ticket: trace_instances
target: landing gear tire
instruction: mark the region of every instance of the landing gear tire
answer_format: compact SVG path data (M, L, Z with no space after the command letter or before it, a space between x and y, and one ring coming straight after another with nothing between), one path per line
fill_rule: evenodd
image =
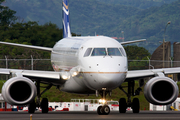
M97 110L97 112L99 115L103 115L103 113L102 106L99 106Z
M36 104L34 100L33 101L33 102L29 104L28 109L28 113L34 113L36 108Z
M108 105L103 105L105 106L99 106L97 110L97 113L100 115L108 115L110 113L110 109Z
M140 109L139 100L138 98L134 98L132 104L133 113L139 113L139 107Z
M104 115L108 115L110 113L110 109L108 105L104 105L102 108L104 113Z
M125 98L121 98L119 101L119 112L122 113L126 113L127 106L126 99Z
M40 104L42 111L42 113L48 113L48 99L47 98L43 98L41 102L41 106Z

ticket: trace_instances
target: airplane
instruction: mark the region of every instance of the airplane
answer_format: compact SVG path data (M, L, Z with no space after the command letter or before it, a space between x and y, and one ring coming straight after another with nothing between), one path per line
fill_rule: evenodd
M36 107L41 107L43 113L48 113L48 99L43 97L41 101L40 99L42 94L48 90L53 86L56 86L59 90L71 93L82 94L96 94L96 96L100 95L102 99L101 100L101 105L97 109L97 113L100 115L107 115L110 113L110 109L106 102L106 96L107 94L111 95L113 89L120 88L127 96L127 101L126 98L119 98L119 113L126 113L126 108L131 106L133 113L139 113L140 104L138 98L131 99L132 95L133 96L139 95L142 86L145 84L144 90L144 94L147 101L153 104L158 105L166 105L171 103L175 101L179 93L179 89L176 83L172 79L165 76L167 74L180 73L180 68L166 68L158 69L138 70L128 71L128 62L126 52L123 47L123 45L138 42L145 41L145 39L131 41L119 42L112 38L104 36L88 36L72 37L70 28L69 19L69 11L68 0L63 0L63 34L64 38L60 40L55 44L53 48L19 44L6 42L0 42L2 44L21 47L40 50L47 51L51 52L51 61L54 71L21 70L19 69L10 69L0 68L0 74L11 75L12 77L3 84L2 90L2 94L6 102L12 105L28 105L28 113L34 113ZM48 84L44 91L40 92L40 83ZM125 82L129 83L128 84L128 89L126 92L121 84ZM139 88L136 89L134 88L135 80L139 80ZM144 78L151 77L146 84L144 81Z

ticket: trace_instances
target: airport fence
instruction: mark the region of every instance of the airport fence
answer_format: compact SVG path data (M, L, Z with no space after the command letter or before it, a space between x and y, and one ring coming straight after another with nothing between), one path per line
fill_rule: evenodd
M34 70L42 70L49 71L53 71L53 69L51 65L51 60L49 59L0 59L0 68L15 69L19 69Z
M11 69L16 69L31 70L38 70L49 71L53 71L53 69L51 65L51 60L49 59L32 59L34 58L28 59L9 59L5 58L7 59L0 59L0 68ZM10 76L6 75L0 75L0 80L6 80L10 78Z
M35 70L40 70L49 71L53 71L53 69L51 63L51 59L19 59L9 59L5 58L7 59L0 59L0 68L14 69L18 69ZM164 68L163 65L163 61L161 60L128 60L128 69L131 70L137 70L150 69L165 68L176 67L180 67L180 61L164 61Z
M51 64L51 60L49 59L32 59L34 58L28 59L9 59L5 58L7 59L0 59L0 68L15 69L35 70L52 71L53 71L52 65ZM163 68L163 61L161 60L128 60L128 69L131 70L137 70L152 69ZM180 61L174 61L170 60L172 61L164 61L164 68L176 67L180 67ZM2 75L0 75L0 79L2 79Z
M131 70L150 69L164 68L179 67L180 67L180 61L174 61L170 60L170 61L154 60L128 60L128 69Z

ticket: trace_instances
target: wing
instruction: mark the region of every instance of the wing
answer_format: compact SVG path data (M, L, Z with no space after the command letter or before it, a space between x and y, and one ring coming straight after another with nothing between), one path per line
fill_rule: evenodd
M133 43L146 41L146 39L141 39L139 40L135 40L131 41L121 42L122 45L129 44Z
M64 83L65 83L66 80L62 79L61 76L62 73L61 72L47 71L30 70L26 70L10 69L0 69L0 74L8 75L17 76L19 74L20 74L24 77L30 78L31 80L36 81L40 81L41 83L45 83L55 85L60 85Z
M131 80L133 80L143 78L149 77L160 76L161 73L166 74L164 75L169 74L173 74L180 73L180 67L176 67L178 68L169 68L155 69L142 70L138 70L128 71L127 74L126 81Z
M35 49L40 50L47 51L51 52L52 50L52 48L47 47L43 47L30 45L19 44L7 42L1 42L0 40L0 44L8 45L21 47Z

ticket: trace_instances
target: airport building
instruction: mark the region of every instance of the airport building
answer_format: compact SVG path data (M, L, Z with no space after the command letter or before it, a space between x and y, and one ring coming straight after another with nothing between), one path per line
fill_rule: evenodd
M180 43L178 42L173 43L173 49L171 47L171 43L169 42L165 42L164 45L164 53L163 50L163 44L160 45L153 53L150 60L151 60L150 65L151 65L153 69L162 68L180 67ZM176 74L172 75L168 75L169 78L170 76L173 80L178 81L180 80L180 74ZM173 53L173 57L171 56L172 55L170 54ZM163 58L163 53L164 55L164 61ZM171 52L171 51L172 50L174 51L172 52Z

